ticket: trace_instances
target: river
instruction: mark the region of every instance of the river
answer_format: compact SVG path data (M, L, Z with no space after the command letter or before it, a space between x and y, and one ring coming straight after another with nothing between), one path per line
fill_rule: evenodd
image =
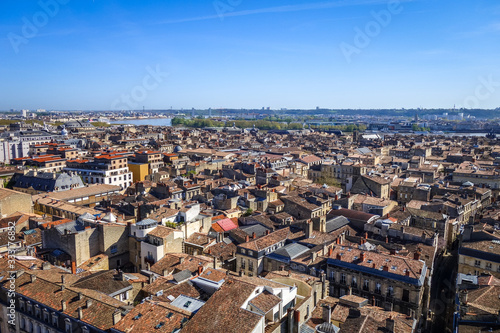
M122 120L110 121L110 124L122 124L139 125L143 125L164 126L171 126L172 122L173 121L169 118L148 118L144 119L136 119Z

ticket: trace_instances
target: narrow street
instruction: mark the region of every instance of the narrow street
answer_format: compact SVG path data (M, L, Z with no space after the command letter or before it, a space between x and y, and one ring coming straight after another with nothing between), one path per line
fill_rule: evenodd
M436 262L436 268L434 272L433 282L431 286L431 297L430 308L433 314L434 322L433 320L431 332L436 333L451 332L451 328L454 309L453 305L455 300L455 287L458 259L458 250L456 249L451 252L443 256L441 261Z

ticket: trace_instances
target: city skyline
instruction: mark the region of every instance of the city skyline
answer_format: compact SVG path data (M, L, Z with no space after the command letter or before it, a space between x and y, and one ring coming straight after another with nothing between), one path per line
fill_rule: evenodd
M276 2L223 0L162 3L158 0L139 4L129 1L88 1L46 0L27 4L10 1L3 3L0 51L2 58L0 70L4 79L0 87L4 93L0 106L2 110L16 109L99 110L181 109L233 108L259 109L263 107L298 109L332 108L341 109L426 108L475 108L494 109L500 106L500 72L497 65L500 6L492 1L465 2L401 1L322 1L307 3L299 1Z

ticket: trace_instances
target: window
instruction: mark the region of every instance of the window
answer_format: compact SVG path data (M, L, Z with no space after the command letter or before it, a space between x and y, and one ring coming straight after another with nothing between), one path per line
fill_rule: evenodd
M335 271L331 270L333 271L330 271L330 280L334 282L335 282Z
M352 278L351 285L352 287L357 288L357 279L354 275Z
M406 302L409 302L409 296L410 294L409 290L405 289L404 288L403 293L402 300Z
M110 248L110 253L112 254L116 254L117 252L117 245L115 244L116 245L112 245Z
M72 327L70 319L66 318L68 319L65 319L65 332L67 333L71 333L72 331Z
M490 269L491 271L492 265L491 263L490 263L486 263L486 269Z
M376 294L380 294L381 292L381 284L377 282L375 288L375 292Z
M365 279L363 284L363 288L365 291L369 291L369 280Z
M346 275L343 273L342 272L341 277L340 283L342 284L346 284Z
M245 259L241 259L241 268L244 269L246 268L246 264Z
M129 294L127 290L126 292L125 292L121 294L120 295L120 300L123 301L127 300L129 298Z
M56 313L52 313L52 325L56 327L58 327L58 315L57 317Z
M392 286L388 286L387 291L387 295L388 297L392 297L394 293L394 290Z
M475 264L473 264L477 267L479 267L481 265L481 261L479 260L475 260Z

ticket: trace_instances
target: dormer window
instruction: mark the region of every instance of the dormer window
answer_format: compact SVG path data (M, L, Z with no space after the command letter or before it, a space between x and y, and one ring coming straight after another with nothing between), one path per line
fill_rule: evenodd
M72 327L71 320L68 318L66 318L65 321L65 332L67 333L71 333L72 331Z

